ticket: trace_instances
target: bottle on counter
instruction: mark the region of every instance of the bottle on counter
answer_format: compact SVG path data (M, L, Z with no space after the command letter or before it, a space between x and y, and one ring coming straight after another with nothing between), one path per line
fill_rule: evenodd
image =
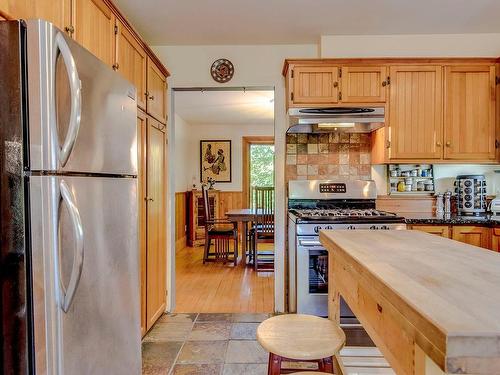
M447 190L444 194L444 210L445 214L450 214L451 212L451 198L452 194L450 190Z
M444 197L443 193L440 193L436 194L436 214L438 214L440 215L444 213Z

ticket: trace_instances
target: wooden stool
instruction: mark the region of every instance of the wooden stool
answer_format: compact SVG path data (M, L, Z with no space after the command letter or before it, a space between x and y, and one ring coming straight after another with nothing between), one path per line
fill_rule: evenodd
M336 356L345 343L345 335L339 325L331 320L315 316L299 314L289 314L276 316L268 319L261 323L257 329L257 339L261 346L269 352L268 375L291 374L298 370L282 370L281 365L282 361L295 362L317 362L320 372L340 374L339 365Z

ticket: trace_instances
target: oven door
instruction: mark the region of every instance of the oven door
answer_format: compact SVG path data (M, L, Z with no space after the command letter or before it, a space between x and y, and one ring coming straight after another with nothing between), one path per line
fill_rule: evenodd
M328 252L321 244L318 236L299 236L297 240L297 256L296 260L297 264L297 313L302 313L328 317ZM340 312L342 323L358 323L356 318L343 299L341 299Z

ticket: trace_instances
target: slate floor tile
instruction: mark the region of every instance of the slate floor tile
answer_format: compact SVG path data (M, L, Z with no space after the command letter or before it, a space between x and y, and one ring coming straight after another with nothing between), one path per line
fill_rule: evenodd
M224 364L223 375L267 375L267 364Z
M193 323L195 320L198 314L196 313L176 313L172 314L165 314L161 317L159 318L158 322L163 323Z
M192 328L193 323L157 323L146 336L144 339L145 342L155 341L159 342L164 341L182 341L186 340L190 333Z
M218 364L176 364L172 372L172 375L220 375L222 370L222 365Z
M251 340L230 340L228 344L225 360L225 363L251 363L256 364L260 363L262 364L268 362L268 354L260 345L257 341Z
M177 364L220 364L224 362L225 355L227 347L227 341L187 341L182 348L177 360Z
M228 313L199 313L196 322L203 322L220 321L231 322L232 320L232 314Z
M256 332L257 328L260 323L233 323L231 328L230 337L231 339L246 340L256 340Z
M188 338L189 341L199 341L228 340L229 338L231 327L231 323L225 322L203 322L199 323L195 323L193 327L192 331Z
M142 345L142 375L167 375L174 363L177 355L182 346L183 342L144 342Z
M237 322L236 323L240 322L255 323L259 323L265 320L270 317L270 314L264 313L239 313L237 314L233 314L233 322Z

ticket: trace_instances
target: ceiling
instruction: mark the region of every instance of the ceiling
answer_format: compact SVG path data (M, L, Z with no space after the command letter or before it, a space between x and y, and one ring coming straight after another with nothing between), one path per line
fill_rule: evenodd
M176 91L174 95L175 114L179 115L183 120L192 125L274 125L274 91Z
M317 43L321 35L372 35L403 34L490 33L500 32L500 0L271 0L212 0L208 1L192 0L115 0L115 2L131 21L145 39L152 45L269 44L290 44Z

